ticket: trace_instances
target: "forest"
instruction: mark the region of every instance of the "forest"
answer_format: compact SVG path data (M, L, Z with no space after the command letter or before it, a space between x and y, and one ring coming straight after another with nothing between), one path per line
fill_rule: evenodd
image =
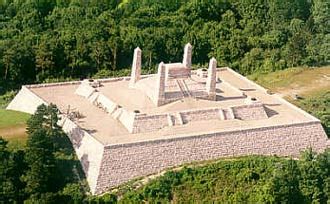
M202 66L208 63L209 58L214 57L218 60L218 66L229 66L243 74L270 72L296 66L320 66L329 64L330 58L329 52L330 48L330 3L326 0L247 0L243 1L233 0L207 0L203 1L189 0L164 0L160 1L146 0L133 1L128 0L0 0L0 93L19 88L21 84L61 81L91 77L104 77L130 74L127 69L131 65L133 49L138 46L143 50L143 66L144 72L152 72L159 62L179 61L182 57L184 44L190 42L193 46L193 64Z

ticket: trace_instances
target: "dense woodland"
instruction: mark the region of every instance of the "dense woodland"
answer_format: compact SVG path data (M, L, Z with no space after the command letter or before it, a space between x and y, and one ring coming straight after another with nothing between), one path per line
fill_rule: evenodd
M249 74L257 72L267 72L299 65L318 66L330 63L330 20L330 4L328 0L216 0L197 1L193 0L168 0L164 1L144 0L135 1L103 0L0 0L0 85L2 91L13 88L18 88L21 84L74 79L97 76L98 77L128 74L122 70L130 66L132 59L133 49L138 46L143 50L143 66L145 71L152 71L159 62L179 61L182 57L184 44L191 42L194 47L193 52L193 64L205 65L210 57L215 57L218 61L219 66L230 66L244 74Z
M0 203L60 203L142 203L146 202L155 203L193 203L197 202L208 203L307 203L327 203L330 199L330 149L320 154L316 154L309 150L301 154L300 161L289 158L254 156L209 162L197 165L185 166L181 169L176 171L169 171L162 176L136 189L134 182L119 187L117 191L100 196L88 196L88 189L81 168L68 139L57 124L58 118L58 109L53 105L47 106L41 105L28 121L27 126L28 138L26 148L22 150L8 148L7 141L0 137Z

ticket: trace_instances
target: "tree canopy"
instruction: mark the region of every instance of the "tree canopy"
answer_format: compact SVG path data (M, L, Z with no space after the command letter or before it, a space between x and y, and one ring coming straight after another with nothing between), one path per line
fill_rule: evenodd
M216 57L220 66L230 66L244 74L250 74L256 72L267 72L294 66L306 65L313 66L328 64L330 60L329 45L330 34L329 15L330 1L322 0L294 0L290 1L274 0L249 0L245 1L231 0L211 0L207 1L179 0L154 1L146 0L135 1L131 0L122 1L118 0L59 0L55 1L47 0L23 0L19 1L3 0L0 4L0 77L0 86L7 88L14 88L24 83L35 83L66 79L91 77L98 73L109 73L113 71L118 74L121 70L130 66L132 58L133 49L138 46L143 50L143 68L150 70L154 69L155 65L162 61L181 61L183 45L189 42L194 46L193 55L193 64L207 64L210 57Z

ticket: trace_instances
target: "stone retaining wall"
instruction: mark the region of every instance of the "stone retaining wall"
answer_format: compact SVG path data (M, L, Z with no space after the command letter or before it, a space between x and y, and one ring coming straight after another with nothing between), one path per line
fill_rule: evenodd
M245 105L231 108L233 109L234 118L235 117L236 119L245 120L255 120L268 118L267 114L262 104L253 104L249 105Z
M104 146L92 136L82 129L76 124L72 121L62 115L61 117L62 119L59 123L63 130L68 136L75 150L77 156L80 161L89 185L92 194L95 194L95 190L97 186L96 182L98 177L102 159L104 150Z
M327 138L319 122L311 122L297 124L258 128L246 130L242 130L193 136L182 138L168 139L129 144L106 146L104 150L100 172L97 182L95 193L99 194L104 192L108 189L134 178L159 172L167 168L190 162L214 159L222 157L236 156L257 154L268 155L291 156L297 156L301 150L311 147L316 151L320 152L326 148Z
M145 115L136 115L135 118L132 133L138 133L145 132L156 131L163 128L167 126L169 126L167 115L163 114L161 115L149 115L151 116Z
M215 108L215 109L198 110L188 111L184 111L180 112L181 117L184 124L195 121L210 120L220 120L221 118L219 111L222 109Z

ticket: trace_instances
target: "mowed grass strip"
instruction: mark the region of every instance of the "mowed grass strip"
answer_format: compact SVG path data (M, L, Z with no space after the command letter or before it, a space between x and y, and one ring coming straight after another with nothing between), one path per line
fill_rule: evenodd
M18 126L25 125L30 116L30 114L25 113L16 111L1 109L0 110L0 129L6 128L14 126Z
M0 136L1 136L9 141L9 142L14 144L18 146L22 146L25 144L26 138L26 121L29 119L30 115L26 113L15 111L0 109Z

